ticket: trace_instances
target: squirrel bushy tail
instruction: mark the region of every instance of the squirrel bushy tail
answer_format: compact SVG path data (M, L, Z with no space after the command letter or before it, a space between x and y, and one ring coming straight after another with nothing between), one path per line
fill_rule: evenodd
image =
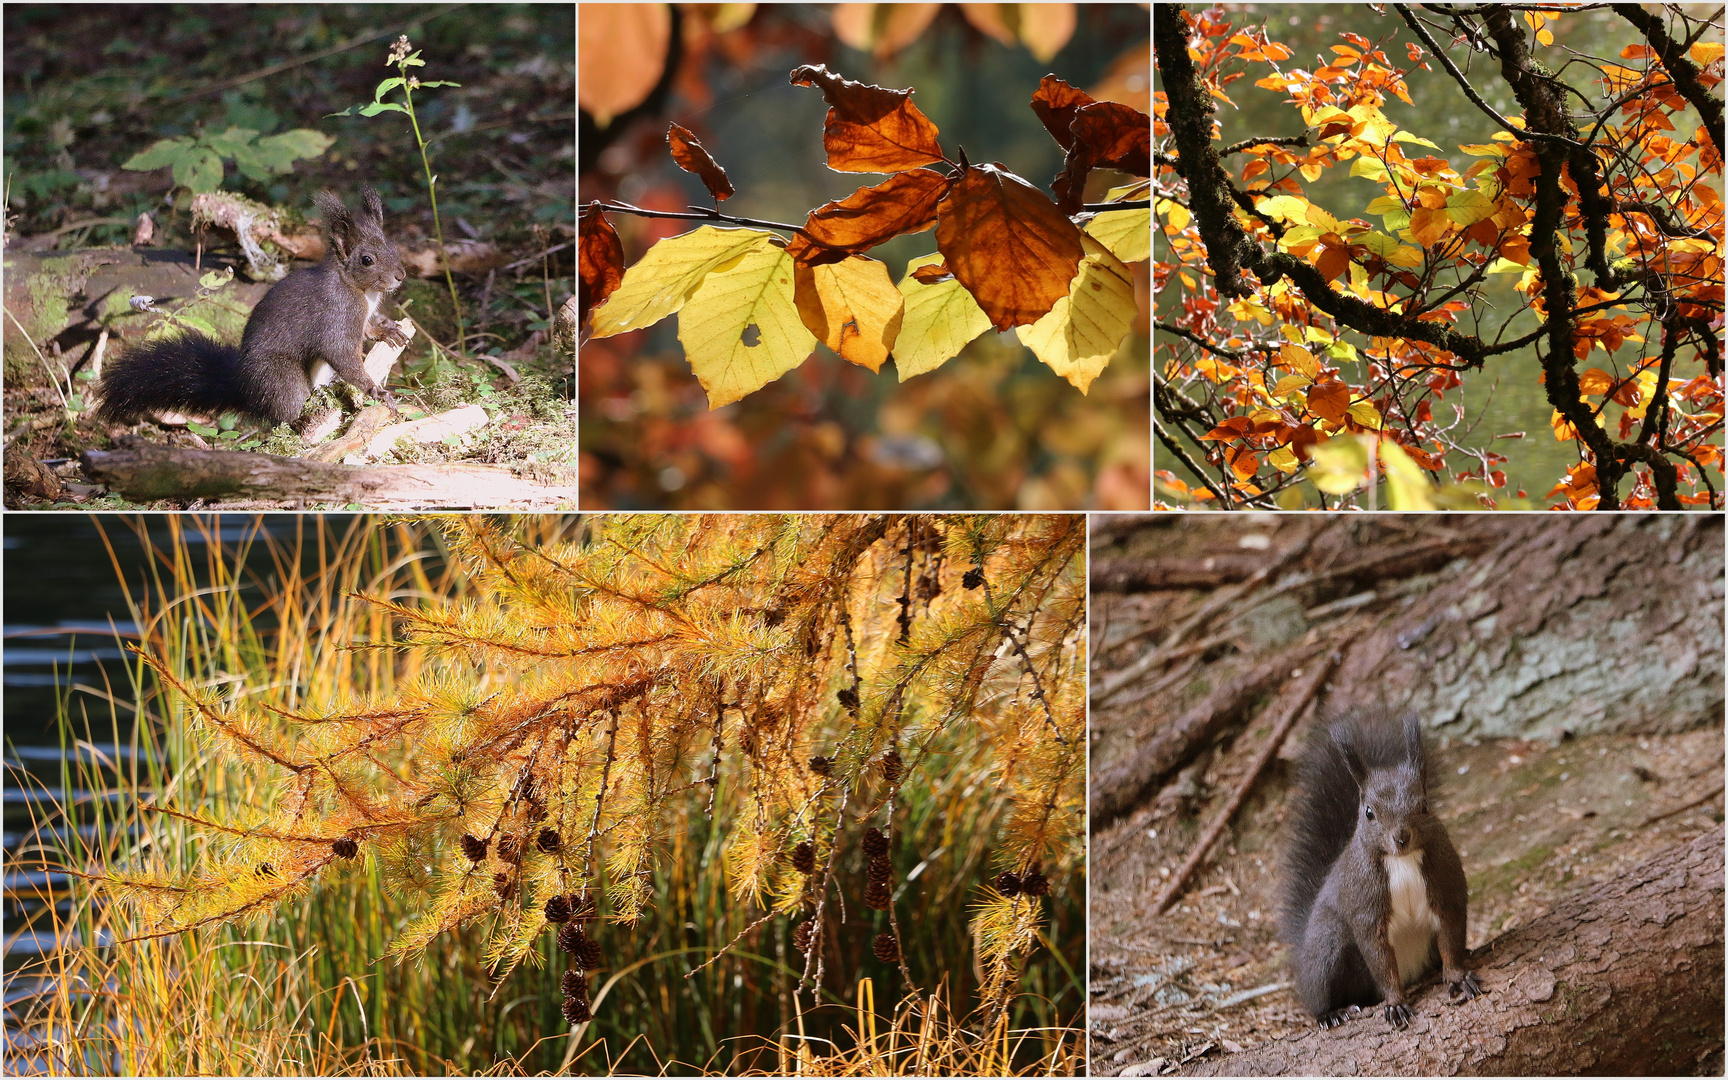
M1328 731L1314 731L1299 757L1296 783L1285 828L1291 840L1286 848L1280 900L1280 940L1291 946L1301 944L1315 899L1332 867L1353 838L1358 819L1360 788L1347 766L1341 746L1351 746L1366 770L1392 769L1409 764L1421 772L1424 782L1432 781L1425 748L1418 741L1414 763L1401 725L1385 715L1352 714L1335 722Z
M212 416L227 411L248 411L240 373L241 350L216 341L194 330L177 337L164 337L138 342L107 362L102 373L102 401L97 411L98 418L115 423L132 423L156 411L186 412Z

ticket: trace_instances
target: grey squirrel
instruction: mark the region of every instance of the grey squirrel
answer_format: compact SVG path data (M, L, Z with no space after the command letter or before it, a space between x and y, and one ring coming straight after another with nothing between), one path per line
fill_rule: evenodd
M1280 936L1291 949L1297 995L1325 1030L1343 1022L1352 1007L1385 1002L1385 1019L1402 1030L1412 1015L1403 989L1432 967L1437 954L1451 998L1469 1000L1483 992L1478 981L1466 968L1467 882L1458 854L1429 803L1431 772L1418 718L1408 713L1400 723L1380 714L1356 714L1335 722L1325 737L1311 740L1301 756L1288 824L1292 837L1284 862Z
M394 405L391 395L371 379L363 364L363 338L369 333L400 347L408 340L378 309L383 296L399 287L405 276L398 250L383 234L383 207L377 193L368 186L362 190L362 211L355 215L333 194L320 193L316 200L331 236L326 257L318 265L291 273L271 287L249 315L238 350L197 332L140 342L109 363L101 378L99 418L128 424L154 411L179 411L208 414L235 411L275 421L292 421L300 415L312 390L338 376L360 390Z

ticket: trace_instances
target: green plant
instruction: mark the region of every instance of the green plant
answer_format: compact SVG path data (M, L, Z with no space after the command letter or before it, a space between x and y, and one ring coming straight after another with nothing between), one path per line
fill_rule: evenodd
M407 35L401 35L393 45L386 63L397 67L399 75L383 80L377 85L373 102L350 107L331 116L357 115L370 117L389 112L403 113L408 117L421 159L433 217L435 239L440 253L440 262L448 287L457 329L457 353L465 353L465 337L460 303L448 260L437 201L436 176L431 169L427 152L427 142L422 133L414 107L413 94L414 90L461 85L450 81L420 81L410 69L426 65L418 51L412 51ZM384 101L385 95L401 90L402 102Z
M223 161L232 161L243 177L259 182L291 172L297 159L320 157L335 139L318 131L303 128L269 136L253 129L231 126L219 134L203 132L195 136L178 136L160 140L130 158L121 165L123 169L146 172L171 165L174 183L200 195L220 190L224 177Z

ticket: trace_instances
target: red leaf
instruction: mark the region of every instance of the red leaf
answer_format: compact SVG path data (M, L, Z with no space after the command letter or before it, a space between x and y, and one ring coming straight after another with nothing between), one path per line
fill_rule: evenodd
M1151 117L1128 106L1113 102L1096 102L1076 109L1070 124L1071 138L1063 171L1051 186L1064 213L1076 213L1082 205L1086 178L1093 167L1108 167L1135 175L1150 175Z
M824 65L803 65L790 72L792 85L819 86L830 107L824 124L824 142L830 168L842 172L895 172L945 160L935 125L910 101L911 90L891 90L847 80L829 72Z
M692 133L675 122L669 126L668 140L674 160L683 170L698 175L718 203L736 193L723 168L719 166Z
M971 293L999 331L1034 323L1067 295L1083 254L1080 232L1043 192L998 164L969 167L953 184L938 206L937 244L954 276Z
M1045 75L1031 101L1031 107L1050 133L1065 151L1072 146L1074 137L1070 127L1075 114L1082 107L1093 104L1096 99L1052 75Z
M579 220L579 301L582 322L586 320L591 309L605 300L621 283L624 266L624 257L620 238L595 202L582 211Z
M938 203L950 187L950 178L932 170L919 168L898 173L883 183L859 189L843 200L826 203L810 213L804 228L805 233L818 244L858 253L902 234L921 232L935 225Z

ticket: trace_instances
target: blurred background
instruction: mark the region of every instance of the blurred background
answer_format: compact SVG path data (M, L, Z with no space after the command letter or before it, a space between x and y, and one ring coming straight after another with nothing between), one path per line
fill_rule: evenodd
M988 331L940 369L901 384L891 362L876 376L820 346L806 363L741 402L712 411L677 342L675 318L634 333L582 343L579 381L582 506L629 509L1138 509L1149 507L1149 278L1145 262L1133 264L1141 300L1134 330L1086 396L1044 366L1013 335ZM826 167L821 135L827 105L818 90L791 86L786 76L798 64L822 63L849 80L917 90L913 101L939 127L944 147L964 147L971 162L998 161L1046 191L1064 156L1027 104L1043 75L1052 73L1096 97L1149 111L1149 12L1146 4L790 5L579 5L579 196L676 211L711 201L699 180L674 166L665 142L669 121L691 129L728 174L738 192L723 207L731 215L797 223L815 206L881 180L873 175L836 173ZM692 223L610 214L631 265L657 240L688 231ZM896 239L871 251L899 281L909 259L936 250L932 231ZM620 11L628 6L649 26L670 24L668 34L636 33ZM1099 170L1087 188L1089 201L1125 179Z

